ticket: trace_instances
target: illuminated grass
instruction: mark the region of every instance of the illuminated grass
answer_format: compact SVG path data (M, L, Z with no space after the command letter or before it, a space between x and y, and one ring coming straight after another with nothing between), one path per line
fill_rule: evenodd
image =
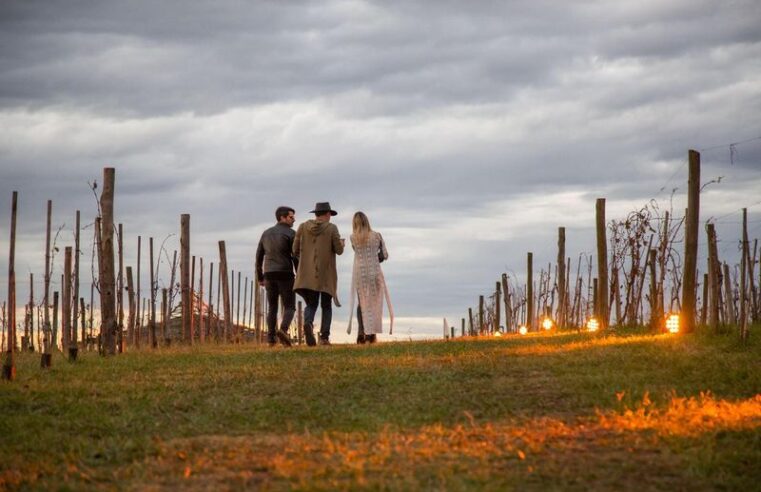
M0 488L74 488L237 489L245 486L276 489L572 489L710 489L719 487L751 489L761 478L761 344L753 338L751 347L740 347L730 338L631 335L610 337L571 335L333 347L329 349L266 350L250 347L172 348L161 353L137 352L106 360L88 353L72 366L58 356L51 371L39 371L37 354L21 356L18 382L0 385Z

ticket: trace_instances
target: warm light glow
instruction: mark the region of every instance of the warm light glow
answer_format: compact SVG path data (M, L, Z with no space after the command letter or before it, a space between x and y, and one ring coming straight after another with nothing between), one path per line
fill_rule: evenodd
M599 328L599 323L597 319L593 317L588 320L586 326L589 332L596 332Z
M525 325L521 325L523 326L520 326L518 331L520 335L526 335L528 331L526 326Z
M553 321L549 318L544 318L543 322L542 323L542 327L546 330L551 330L553 326Z
M502 335L503 334L499 331L496 331L494 334L495 337L501 337Z
M673 333L678 333L680 328L680 320L678 314L672 314L667 317L666 322L666 328L668 332Z

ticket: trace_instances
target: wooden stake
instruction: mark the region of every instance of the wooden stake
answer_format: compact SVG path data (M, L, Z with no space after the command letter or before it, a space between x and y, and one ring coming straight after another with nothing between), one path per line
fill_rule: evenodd
M123 226L120 222L118 225L118 259L117 294L116 303L117 301L117 313L118 317L117 326L117 343L119 353L123 353L125 344L124 335L124 314L123 297L124 285L123 270L124 266L123 261Z
M734 305L734 298L732 290L732 283L728 264L725 262L723 265L723 282L725 290L725 317L726 323L732 326L736 325L736 319Z
M526 297L526 326L529 331L533 331L534 325L534 302L533 295L534 297L533 280L533 252L527 252L527 277L526 286L527 290Z
M190 328L191 338L194 342L197 337L196 334L197 328L195 322L195 278L195 273L196 259L195 255L192 255L191 260L190 292L189 301L190 299Z
M54 290L53 297L53 305L52 328L52 344L57 350L58 330L58 319L59 297L59 292Z
M701 311L700 325L705 327L707 320L708 305L709 293L709 274L705 273L703 276L703 291ZM710 261L709 263L709 272L710 270Z
M149 237L149 251L150 273L150 301L149 312L150 316L149 321L150 342L153 349L158 348L157 330L156 323L156 306L157 284L157 279L155 278L154 259L154 246L153 237Z
M479 298L478 317L478 334L483 335L485 330L484 315L484 296L480 294Z
M663 317L659 311L658 292L658 280L656 272L657 252L655 249L650 249L648 256L648 262L650 277L650 290L649 294L650 300L650 327L652 331L657 332L660 328L660 319Z
M500 331L501 311L501 282L496 282L495 291L494 312L494 316L493 333ZM452 337L454 337L454 328L452 328Z
M706 226L708 240L709 260L710 303L709 312L709 325L716 334L719 330L719 297L720 293L719 286L719 279L721 275L716 244L716 240L714 224L708 223Z
M212 333L211 328L213 310L212 308L213 290L214 268L214 263L210 261L209 283L208 306L208 314L207 319L206 330L210 337Z
M73 287L73 293L72 298L68 300L72 308L72 312L71 321L72 331L78 331L80 323L79 309L80 277L80 258L82 254L80 242L80 211L77 209L75 220L75 243L73 252L74 256ZM84 343L86 336L84 323L81 323L81 339ZM61 349L66 350L70 333L66 333L67 340L66 341L67 345Z
M688 194L688 203L685 230L685 248L682 290L682 317L684 324L685 332L689 333L694 332L695 324L696 270L697 266L698 244L699 210L700 180L700 154L696 151L690 149L688 153L689 165Z
M261 340L262 336L262 330L260 313L261 311L261 290L259 287L258 282L254 294L254 309L255 313L254 324L254 329L257 340Z
M18 192L13 190L12 197L10 237L9 248L7 306L7 322L8 330L7 353L3 368L3 379L10 381L14 380L16 376L15 351L16 339L16 318L15 313L16 309L15 296L15 244L16 232Z
M501 278L505 312L505 331L510 333L512 325L512 309L510 300L509 289L507 274L503 273Z
M162 291L161 312L161 327L162 337L164 341L164 344L168 346L170 343L170 338L168 334L168 330L169 316L167 311L168 309L168 289L163 287Z
M200 343L205 343L205 338L203 318L203 298L204 292L203 275L204 271L203 258L199 258L199 286L198 305L199 303L198 312L198 321L197 325L199 333L199 337ZM208 311L207 314L208 317Z
M135 331L136 343L139 347L141 336L141 324L142 320L141 301L141 236L138 236L137 241L137 254L136 277L136 284L135 303L136 307L135 326Z
M192 345L191 321L190 280L190 214L181 214L181 232L180 247L181 251L180 258L180 267L182 306L182 328L183 338L185 342Z
M135 347L139 347L135 335L135 327L136 305L135 294L133 282L132 267L127 265L126 269L127 283L128 311L128 320L127 322L129 343Z
M244 285L243 306L243 324L245 327L246 323L247 308L248 304L247 305L248 297L248 286L249 284L247 276L244 281Z
M50 367L52 334L50 320L50 302L49 298L50 288L50 277L51 273L50 269L51 257L51 230L52 208L52 201L48 199L47 204L46 239L45 260L44 291L43 303L44 309L43 332L43 355L41 361L42 367Z
M224 311L224 333L223 338L226 342L231 334L231 317L232 319L230 300L230 283L228 277L227 263L225 241L219 241L220 267L220 271Z
M742 248L740 276L740 322L739 320L740 338L743 343L747 343L748 339L747 326L746 299L746 263L749 253L748 249L747 218L747 208L743 208L742 213L743 217L742 222Z
M101 226L101 243L102 251L101 256L103 261L102 276L100 283L101 295L101 323L102 341L106 355L116 355L116 337L115 288L114 247L113 239L114 233L114 222L113 218L114 202L115 172L114 168L104 168L103 181L103 189L100 202L103 218Z
M608 291L608 279L606 226L605 211L606 202L605 198L597 198L596 203L597 260L598 284L598 311L596 314L600 323L600 329L606 329L609 324Z
M68 348L69 360L71 362L75 361L77 357L77 334L75 330L72 330L71 321L71 304L72 294L71 290L72 264L72 248L66 246L64 260L64 278L63 311L62 317L64 325L63 330L69 334L69 344Z
M237 294L236 311L236 333L239 329L240 323L241 295L241 273L242 272L238 271L237 284L237 288L236 292Z

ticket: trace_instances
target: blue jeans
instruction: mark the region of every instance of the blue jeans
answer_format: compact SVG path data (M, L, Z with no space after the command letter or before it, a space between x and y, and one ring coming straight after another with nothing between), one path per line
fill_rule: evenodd
M304 299L306 304L304 311L304 321L305 329L313 327L314 320L316 313L319 304L322 311L321 315L320 338L324 340L328 340L330 335L330 328L332 320L332 296L325 292L321 292L305 289L298 291Z

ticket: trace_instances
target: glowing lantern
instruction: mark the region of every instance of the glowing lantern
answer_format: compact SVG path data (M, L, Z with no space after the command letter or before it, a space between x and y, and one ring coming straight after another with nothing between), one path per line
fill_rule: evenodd
M526 326L525 325L521 325L523 326L520 326L518 331L520 335L526 335L528 331Z
M543 323L542 321L542 326L544 329L545 330L551 330L553 326L553 321L549 318L544 318Z
M599 323L597 319L593 317L587 321L587 322L586 326L588 331L591 332L596 332L599 328Z
M668 332L673 333L678 333L680 328L680 320L678 314L672 314L667 317L665 325Z

